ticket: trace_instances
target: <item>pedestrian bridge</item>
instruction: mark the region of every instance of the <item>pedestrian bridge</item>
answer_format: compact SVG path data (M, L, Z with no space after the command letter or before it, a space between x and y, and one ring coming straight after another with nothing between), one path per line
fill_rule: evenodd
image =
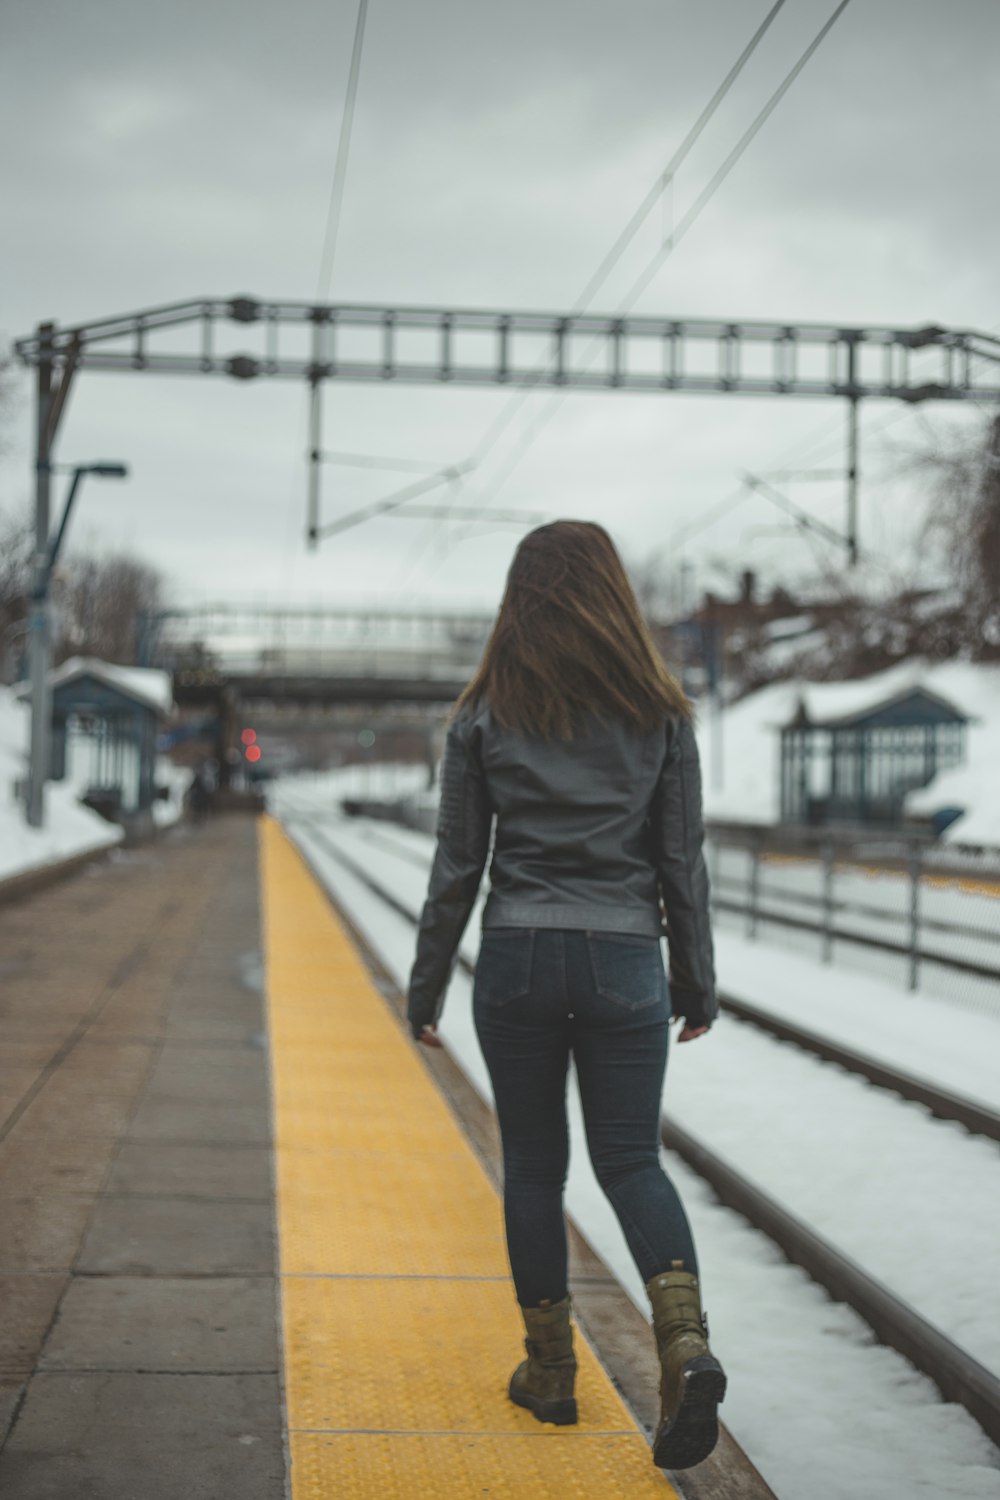
M456 697L477 667L495 616L491 613L374 609L334 609L317 605L286 607L225 605L162 612L148 623L147 657L174 673L177 700L191 704L213 701L226 689L246 702L272 700L301 704L317 703L450 702Z

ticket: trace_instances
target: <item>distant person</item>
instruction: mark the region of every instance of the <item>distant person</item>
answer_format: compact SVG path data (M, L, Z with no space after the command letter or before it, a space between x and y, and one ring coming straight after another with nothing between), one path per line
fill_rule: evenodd
M652 1452L655 1464L677 1470L697 1464L713 1450L726 1375L708 1347L692 1234L680 1198L659 1162L660 1108L672 1010L682 1043L705 1035L717 1014L697 749L688 700L656 651L614 545L604 529L590 522L561 521L536 529L520 542L481 666L453 709L445 747L436 850L408 993L408 1018L416 1040L440 1047L436 1032L454 956L478 892L495 819L495 838L473 1001L476 1030L493 1085L503 1147L505 1224L510 1265L527 1335L527 1355L510 1380L509 1397L543 1421L569 1425L577 1420L562 1196L569 1158L565 1094L569 1057L575 1060L592 1164L616 1213L650 1298L661 1369L661 1414ZM664 914L671 963L668 986L659 945Z
M192 820L196 824L203 822L213 809L214 799L214 787L210 768L206 762L201 762L194 770L188 791L188 803Z

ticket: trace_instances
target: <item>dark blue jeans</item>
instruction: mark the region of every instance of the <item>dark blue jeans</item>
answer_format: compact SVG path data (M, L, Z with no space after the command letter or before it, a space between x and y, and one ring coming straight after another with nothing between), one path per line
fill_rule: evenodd
M573 930L486 928L474 978L474 1014L477 1033L492 1082L503 1146L505 1227L511 1269L520 1305L532 1307L567 1296L567 1250L562 1203L569 1153L566 1099L567 1064L572 1053L578 1078L590 1157L598 1180L615 1211L640 1274L645 1282L677 1260L698 1273L691 1231L677 1191L661 1167L659 1154L660 1104L668 1047L669 993L658 940L650 937Z

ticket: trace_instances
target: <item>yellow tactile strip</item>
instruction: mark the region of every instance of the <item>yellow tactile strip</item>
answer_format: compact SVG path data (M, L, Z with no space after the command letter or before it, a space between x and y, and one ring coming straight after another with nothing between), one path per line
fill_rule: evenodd
M675 1492L651 1465L648 1446L589 1346L577 1334L579 1425L565 1429L544 1426L505 1399L506 1380L520 1355L523 1332L507 1270L498 1200L479 1162L301 857L274 820L261 824L262 887L275 1124L285 1377L293 1500L490 1496L518 1500L669 1497Z

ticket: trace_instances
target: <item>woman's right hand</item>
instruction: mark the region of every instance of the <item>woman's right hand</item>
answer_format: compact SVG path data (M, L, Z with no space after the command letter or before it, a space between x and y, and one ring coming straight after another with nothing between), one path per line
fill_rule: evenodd
M695 1027L685 1022L677 1041L681 1043L696 1039L704 1035L708 1032L709 1028L703 1025Z

